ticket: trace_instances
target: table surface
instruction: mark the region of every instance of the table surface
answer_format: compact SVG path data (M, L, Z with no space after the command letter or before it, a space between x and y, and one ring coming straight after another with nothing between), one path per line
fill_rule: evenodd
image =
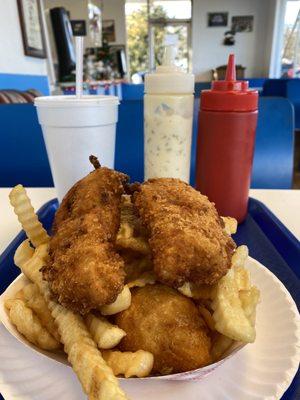
M281 221L295 236L300 241L300 190L274 190L254 189L250 191L250 196L263 202ZM17 234L20 230L20 225L9 203L8 197L10 188L0 188L0 208L1 212L0 217L0 255ZM32 201L32 205L36 210L42 206L47 201L56 197L56 193L54 188L28 188L27 190L28 194Z

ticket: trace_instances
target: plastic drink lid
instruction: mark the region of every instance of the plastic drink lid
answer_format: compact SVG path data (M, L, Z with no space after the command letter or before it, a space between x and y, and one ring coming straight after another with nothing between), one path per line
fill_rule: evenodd
M236 75L234 54L230 54L226 72L225 80L213 81L210 90L203 90L201 93L201 110L222 111L231 111L244 112L257 110L258 106L258 92L255 90L250 90L248 87L248 81L236 81Z
M60 96L43 96L35 98L34 104L39 107L58 108L80 107L105 106L111 106L119 104L119 100L117 96L99 95L85 95L79 98L74 95L64 95Z
M181 68L175 65L176 48L172 45L165 47L164 57L162 65L157 67L155 73L145 75L145 93L150 94L194 94L194 75L189 73L185 73Z

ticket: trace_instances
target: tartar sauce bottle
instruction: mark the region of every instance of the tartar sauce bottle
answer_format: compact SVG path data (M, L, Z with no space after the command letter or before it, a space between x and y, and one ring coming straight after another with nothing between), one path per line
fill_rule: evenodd
M175 65L175 58L176 50L174 46L167 46L165 50L163 64L156 68L156 73L145 75L144 118L144 170L145 180L150 178L159 177L171 177L178 178L189 183L190 175L190 166L192 131L194 94L194 75L183 72L183 70Z

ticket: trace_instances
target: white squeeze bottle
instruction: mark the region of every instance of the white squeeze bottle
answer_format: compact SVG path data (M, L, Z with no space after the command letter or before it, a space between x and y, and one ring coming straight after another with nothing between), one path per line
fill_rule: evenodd
M176 51L175 46L171 45L166 47L162 66L157 67L155 73L145 75L145 82L144 111L144 157L145 179L157 177L171 177L178 178L189 183L190 173L190 166L192 131L194 94L194 75L183 72L183 70L175 65L175 57Z

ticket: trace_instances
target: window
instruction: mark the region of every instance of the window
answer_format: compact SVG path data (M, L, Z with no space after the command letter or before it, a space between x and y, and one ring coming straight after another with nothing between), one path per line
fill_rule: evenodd
M190 20L192 16L192 5L190 0L186 1L187 0L149 0L150 12L150 18L154 19L158 17L157 10L163 13L163 17L169 19L186 19Z
M283 48L281 60L281 76L291 78L296 77L300 78L300 1L287 1L286 8L284 25L284 29Z
M162 60L164 46L171 43L176 45L178 49L176 61L177 65L182 67L187 71L191 69L191 59L190 55L191 39L191 28L192 6L191 0L147 0L142 1L132 0L127 0L125 8L126 16L127 40L130 74L132 76L137 74L141 75L148 71L153 71L158 64L161 64Z

